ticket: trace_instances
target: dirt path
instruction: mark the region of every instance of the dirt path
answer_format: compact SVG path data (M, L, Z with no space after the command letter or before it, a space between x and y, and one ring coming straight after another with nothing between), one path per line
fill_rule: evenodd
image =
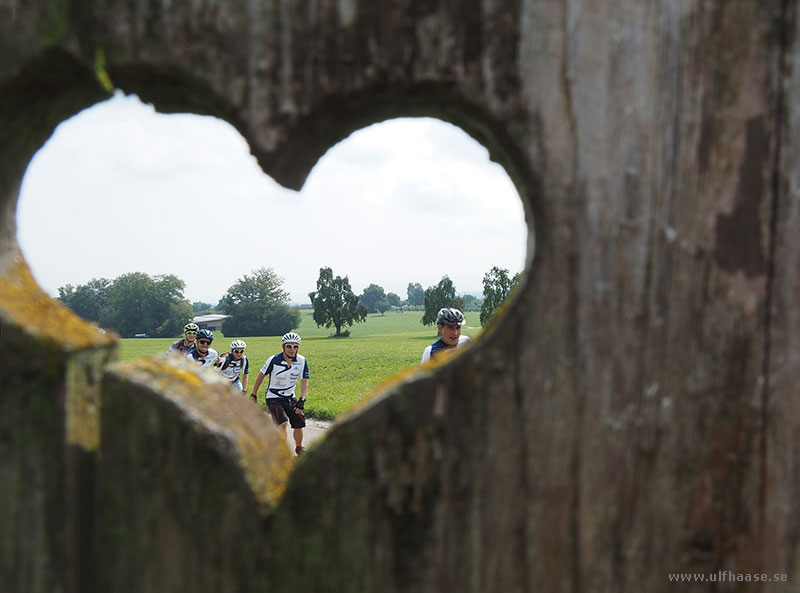
M315 420L315 419L308 418L306 422L306 427L304 430L304 434L303 443L304 447L308 447L325 434L328 429L332 425L332 421ZM291 428L289 428L287 436L287 442L293 450L295 446Z

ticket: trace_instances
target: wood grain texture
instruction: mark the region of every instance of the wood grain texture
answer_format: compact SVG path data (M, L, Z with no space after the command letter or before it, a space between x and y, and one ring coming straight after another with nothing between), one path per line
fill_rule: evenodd
M266 583L273 591L549 591L553 592L790 591L796 588L800 518L800 410L797 403L800 356L799 165L800 89L797 4L794 0L656 1L499 0L495 2L324 0L165 2L106 0L86 14L61 19L57 45L79 62L101 50L112 82L165 110L223 116L241 131L265 171L287 187L300 188L317 159L334 144L364 125L402 115L440 117L473 135L507 171L519 190L531 229L528 270L516 300L480 341L447 365L405 379L339 424L291 473L283 496L263 528L268 555L242 582ZM3 88L14 96L30 62L48 44L44 14L28 8L15 16L25 27L3 30L1 46L14 49L0 60ZM787 574L784 582L673 583L669 573L718 574ZM10 221L22 167L2 169L4 245L15 246ZM141 560L155 591L161 569L178 592L181 575L193 573L190 558L168 568ZM37 128L25 103L13 106ZM103 549L105 538L99 531L90 549ZM161 507L167 521L175 520L168 504ZM47 137L45 124L30 137ZM5 0L0 15L16 9Z

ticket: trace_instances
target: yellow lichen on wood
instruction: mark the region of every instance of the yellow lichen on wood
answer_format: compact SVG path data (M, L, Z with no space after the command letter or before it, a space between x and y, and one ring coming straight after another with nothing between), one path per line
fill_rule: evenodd
M295 461L281 433L262 409L245 395L233 389L230 383L211 370L200 368L179 356L166 356L162 358L138 359L109 365L109 371L121 379L129 381L174 403L188 421L194 425L196 430L214 433L228 443L227 450L233 453L234 461L244 474L262 511L266 513L275 505L285 490L286 483Z
M111 346L117 342L114 334L101 332L98 327L82 319L42 291L31 274L26 262L21 257L9 269L7 274L0 278L0 315L4 322L12 323L29 334L61 344L68 350L73 350L107 346Z
M106 69L106 65L105 52L103 48L97 48L95 52L95 72L97 79L105 90L109 93L114 93L114 86Z
M100 384L104 365L109 361L110 353L104 350L96 349L73 354L67 364L66 377L66 435L68 444L77 445L88 451L93 451L97 449L100 439Z

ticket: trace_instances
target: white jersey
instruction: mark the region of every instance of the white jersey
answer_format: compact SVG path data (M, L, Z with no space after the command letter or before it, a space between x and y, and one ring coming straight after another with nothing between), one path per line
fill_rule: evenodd
M422 357L421 364L423 364L429 360L442 350L448 349L448 347L441 338L425 348ZM455 348L460 348L471 340L468 336L461 335Z
M281 352L267 360L261 369L261 373L270 377L269 384L264 395L266 399L275 398L289 398L295 395L295 388L299 380L309 378L308 364L304 356L297 354L295 359L291 364L287 364Z
M208 353L203 357L198 350L192 350L185 356L190 360L195 362L204 368L212 366L219 357L218 353L214 348L209 348Z
M221 365L214 367L220 374L228 379L232 382L236 382L239 378L240 374L247 375L249 374L249 361L247 357L243 355L241 359L236 360L232 354L229 352L221 355L220 357Z

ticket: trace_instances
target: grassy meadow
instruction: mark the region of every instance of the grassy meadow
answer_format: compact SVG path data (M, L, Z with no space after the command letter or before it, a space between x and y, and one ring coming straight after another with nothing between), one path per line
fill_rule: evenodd
M300 351L308 360L310 375L308 401L305 408L310 417L333 420L354 404L368 395L379 385L394 374L419 364L423 349L437 338L436 327L421 325L422 312L388 312L384 315L369 314L366 321L344 329L350 329L350 338L333 338L334 328L317 327L313 320L311 309L303 309L300 326L295 330L303 337ZM267 358L281 351L280 336L265 337L244 337L247 344L246 354L250 361L250 387ZM161 356L176 338L145 339L129 338L120 340L119 356L121 360L150 356ZM468 312L463 333L474 338L480 333L479 312ZM213 346L220 352L229 351L230 342L238 336L224 337L216 331ZM262 402L266 380L258 392Z

